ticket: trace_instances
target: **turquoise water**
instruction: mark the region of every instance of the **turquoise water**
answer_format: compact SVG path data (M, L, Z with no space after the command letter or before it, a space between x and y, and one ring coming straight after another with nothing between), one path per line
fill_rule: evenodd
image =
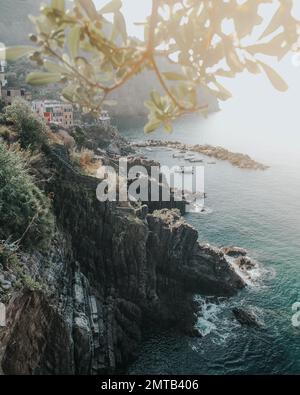
M228 300L205 299L198 297L202 310L199 306L198 328L204 337L196 339L177 335L171 332L165 333L149 333L143 343L140 357L130 368L129 373L182 374L300 374L300 328L294 328L291 323L293 303L300 302L300 165L295 160L290 161L282 155L273 156L277 149L280 154L280 144L272 146L263 159L261 150L255 155L255 140L251 147L242 139L229 144L219 135L209 130L209 126L190 119L178 123L172 136L158 133L150 137L178 140L190 143L207 143L218 144L249 153L247 146L255 157L271 165L270 169L264 172L260 172L237 169L226 163L218 160L216 166L205 166L205 188L208 195L206 203L207 214L188 214L185 219L199 231L199 241L219 246L232 245L244 247L249 251L249 255L258 262L259 268L250 285L238 295ZM250 307L263 323L263 330L241 327L232 316L232 308L240 305ZM123 134L130 139L144 139L141 125L130 127L123 124ZM172 152L166 152L159 149L147 153L148 157L158 159L163 164L170 164Z

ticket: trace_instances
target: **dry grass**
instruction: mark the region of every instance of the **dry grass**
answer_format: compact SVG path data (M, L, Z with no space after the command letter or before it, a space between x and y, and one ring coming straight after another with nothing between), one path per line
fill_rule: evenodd
M96 175L96 174L98 170L102 165L102 161L94 158L94 152L88 149L84 148L79 151L75 150L77 149L72 149L70 152L71 159L81 167L88 174L92 175Z
M6 126L0 126L0 137L1 137L6 141L10 143L11 142L16 141L18 137L16 132L15 132L10 128Z
M21 148L20 144L18 143L14 143L9 146L9 150L18 155L24 162L27 168L37 163L41 160L43 154L38 151L31 152L31 151Z
M64 145L63 139L56 133L53 133L50 128L47 128L46 134L49 141L54 144Z

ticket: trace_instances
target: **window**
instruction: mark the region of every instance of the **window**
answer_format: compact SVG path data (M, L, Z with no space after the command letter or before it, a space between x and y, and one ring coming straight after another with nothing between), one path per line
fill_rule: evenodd
M11 95L11 91L9 89L7 92L7 96L10 97Z

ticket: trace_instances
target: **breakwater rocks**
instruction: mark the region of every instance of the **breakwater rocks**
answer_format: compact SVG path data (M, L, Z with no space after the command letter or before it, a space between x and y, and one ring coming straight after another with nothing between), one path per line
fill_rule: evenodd
M163 147L175 149L179 151L186 152L191 151L196 153L200 153L208 157L220 160L228 161L230 163L234 166L242 169L263 170L267 170L269 167L254 160L248 155L240 153L235 153L221 147L217 147L209 145L189 145L176 141L150 140L145 141L137 142L132 143L132 147L138 148L153 147Z
M194 294L231 296L246 285L227 261L222 250L199 244L197 231L183 220L178 210L163 209L149 213L143 205L139 214L135 210L125 211L119 210L116 202L100 202L96 199L95 186L90 178L84 183L81 175L73 171L67 163L46 152L44 160L51 175L45 185L45 192L53 195L53 205L57 226L57 233L48 250L42 253L32 252L22 262L32 279L41 286L30 288L23 287L10 290L9 300L6 304L7 312L6 326L0 330L0 362L4 374L100 374L124 371L132 359L137 356L144 328L150 327L176 329L184 333L193 334L195 306L193 300Z

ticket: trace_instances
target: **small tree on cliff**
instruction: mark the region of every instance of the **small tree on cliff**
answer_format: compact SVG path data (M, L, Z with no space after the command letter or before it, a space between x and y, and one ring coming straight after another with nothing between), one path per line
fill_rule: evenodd
M0 141L0 241L9 237L11 242L17 243L29 248L43 247L47 247L53 235L54 229L54 218L51 209L51 202L36 185L34 179L29 173L23 151L16 145L10 148L4 143ZM0 244L0 255L1 253L1 242Z
M29 148L34 149L39 148L46 140L46 125L43 119L42 119L32 112L29 104L21 98L17 98L11 105L5 108L4 116L7 121L13 124L13 127L18 136L18 140L22 148Z
M146 69L152 70L159 81L163 95L153 90L146 105L149 109L149 121L145 128L145 132L150 132L163 125L167 131L172 131L172 121L184 114L196 112L206 112L206 107L199 104L198 89L204 87L221 100L227 100L231 94L220 82L220 78L225 77L232 78L245 70L254 74L265 73L276 89L283 91L287 89L287 85L282 79L259 55L265 55L279 59L285 56L290 50L299 51L299 22L293 15L293 0L243 0L152 0L152 11L148 18L139 24L144 26L144 40L138 40L127 36L126 22L122 13L122 0L113 0L97 11L92 0L75 0L73 9L66 10L65 0L52 0L51 5L42 7L40 16L32 18L36 28L36 34L31 35L31 40L38 46L7 49L8 58L15 59L26 54L40 66L44 66L44 71L29 74L27 80L32 85L55 83L59 82L63 84L62 95L66 101L79 105L87 112L98 114L104 106L110 105L109 95L129 81L132 77ZM269 24L260 15L260 6L267 7L277 7ZM164 59L163 65L168 65L164 70L160 69L160 59ZM107 16L113 16L113 24L107 21ZM254 34L261 29L260 35Z

